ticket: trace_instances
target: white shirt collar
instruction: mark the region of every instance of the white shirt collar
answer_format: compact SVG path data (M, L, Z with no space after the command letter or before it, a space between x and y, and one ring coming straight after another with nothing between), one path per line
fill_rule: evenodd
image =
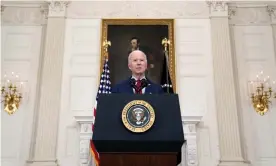
M139 78L141 79L139 80L146 79L144 75L143 77ZM133 76L131 77L134 78L136 81L137 79L137 78Z

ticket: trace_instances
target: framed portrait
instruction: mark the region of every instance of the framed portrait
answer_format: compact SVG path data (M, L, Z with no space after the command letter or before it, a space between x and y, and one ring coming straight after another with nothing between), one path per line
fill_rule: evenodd
M111 81L112 85L117 83L130 77L131 73L128 67L128 56L131 51L138 49L142 51L146 54L148 62L148 68L146 72L146 76L155 83L160 84L163 67L164 59L164 51L165 47L162 44L162 39L166 38L170 40L170 44L167 48L168 52L168 57L169 65L168 65L170 77L175 90L176 85L175 74L175 62L174 39L174 20L170 19L102 19L102 39L101 43L107 40L111 42L111 46L107 49L108 55ZM101 69L104 62L105 49L102 46L101 53Z

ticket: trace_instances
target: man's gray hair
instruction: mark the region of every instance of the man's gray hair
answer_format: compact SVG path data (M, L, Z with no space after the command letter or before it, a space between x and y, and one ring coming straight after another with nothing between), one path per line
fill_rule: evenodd
M128 63L130 63L131 56L136 53L138 53L138 52L143 54L145 57L147 63L147 57L145 53L143 51L139 50L135 50L131 52L128 57Z

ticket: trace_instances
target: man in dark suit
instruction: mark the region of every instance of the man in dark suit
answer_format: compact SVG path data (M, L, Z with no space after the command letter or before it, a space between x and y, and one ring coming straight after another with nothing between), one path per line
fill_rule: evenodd
M145 94L160 94L164 93L164 92L161 86L154 83L145 76L145 72L147 69L147 58L144 52L143 52L139 50L135 50L130 53L128 59L128 66L132 73L131 77L119 83L112 88L112 93L124 93Z
M135 50L130 53L128 59L128 66L132 73L132 76L125 80L115 85L112 89L112 93L119 93L138 94L161 94L165 93L161 86L152 82L145 76L145 72L147 68L147 57L144 52L143 52L139 50ZM181 150L178 154L177 159L177 163L178 165L181 161Z

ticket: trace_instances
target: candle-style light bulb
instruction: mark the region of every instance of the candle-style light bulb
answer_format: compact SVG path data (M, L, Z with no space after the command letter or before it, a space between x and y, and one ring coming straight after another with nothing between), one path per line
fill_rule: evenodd
M270 76L267 76L266 83L267 87L270 88L271 88L271 83Z
M20 82L20 90L22 93L23 87L23 82Z
M273 80L272 83L272 89L276 94L276 80Z
M254 95L254 82L252 81L250 81L249 85L249 89L248 89L250 97L253 93Z

